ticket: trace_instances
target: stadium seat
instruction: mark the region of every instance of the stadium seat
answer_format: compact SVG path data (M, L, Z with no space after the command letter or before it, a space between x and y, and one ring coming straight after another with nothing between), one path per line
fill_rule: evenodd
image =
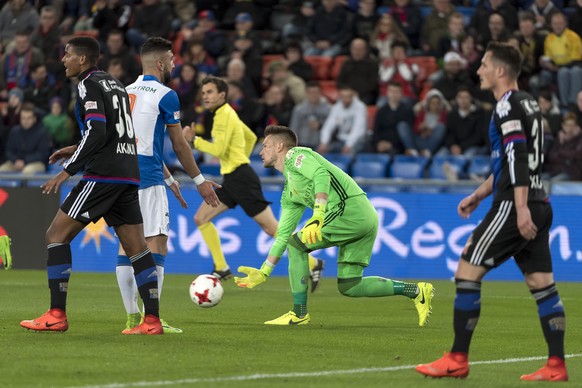
M351 171L351 175L355 178L385 178L387 175L388 167L391 157L387 154L362 153L356 155Z
M21 184L20 180L6 179L0 179L0 187L8 187L6 188L20 187L21 185Z
M377 106L373 105L369 105L368 107L367 105L367 129L369 130L373 130L377 111Z
M406 191L408 189L405 187L400 185L384 184L373 184L362 188L367 192L370 193L370 192L377 193L401 193Z
M395 156L390 168L390 176L394 178L407 179L419 179L423 178L424 174L424 170L428 162L428 159L424 157L420 157L400 155Z
M338 153L329 153L324 155L325 158L333 164L335 165L344 171L349 174L350 165L352 161L352 156Z
M582 196L582 183L578 182L556 182L551 184L551 195L565 195Z
M462 185L456 184L451 184L447 186L446 186L444 191L449 194L456 194L469 195L473 193L476 188L475 186Z
M261 159L259 158L251 158L250 163L251 166L255 171L259 177L273 176L272 175L272 173L273 169L269 168L265 168Z
M379 162L384 163L387 167L391 159L391 156L387 154L373 153L360 153L356 155L356 161L367 162Z
M335 57L331 68L330 77L332 80L336 80L339 75L343 63L350 57L346 55L339 55Z
M327 80L329 81L320 81L321 90L323 95L331 104L335 103L338 97L338 92L337 88L336 81L331 81Z
M491 170L491 161L490 156L484 155L480 155L472 158L472 159L468 167L468 171L467 171L469 175L474 174L485 177L490 174Z
M311 65L313 69L313 80L329 80L330 70L332 64L333 58L320 56L304 56L305 61Z
M458 174L464 172L467 164L467 157L460 155L457 156L453 155L448 156L435 156L432 158L432 162L429 168L429 178L434 179L439 179L446 180L447 178L443 167L445 163L449 163L452 170Z

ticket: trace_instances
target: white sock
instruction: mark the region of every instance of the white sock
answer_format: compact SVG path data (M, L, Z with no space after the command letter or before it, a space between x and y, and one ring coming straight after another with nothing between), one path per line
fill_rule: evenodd
M127 314L134 314L140 312L138 302L139 295L134 275L134 271L132 266L121 265L116 267L116 275L120 291Z

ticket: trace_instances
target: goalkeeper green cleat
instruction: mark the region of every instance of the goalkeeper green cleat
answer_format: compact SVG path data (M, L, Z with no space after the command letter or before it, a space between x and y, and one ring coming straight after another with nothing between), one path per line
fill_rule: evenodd
M175 327L170 326L164 319L160 319L162 326L164 334L179 334L183 333L183 330Z
M127 330L129 330L139 325L142 321L143 320L143 316L139 313L134 313L130 314L127 314L126 329Z
M431 283L419 282L417 285L420 291L418 295L414 299L414 303L418 313L419 317L419 326L423 327L428 323L428 319L432 311L432 299L434 295L434 288Z
M269 325L286 325L284 326L293 325L304 325L310 323L310 317L308 313L303 317L298 317L293 311L289 311L289 312L275 319L268 321L264 322L264 324Z
M6 271L7 270L11 269L12 263L12 257L10 248L11 240L8 236L4 235L5 236L0 236L0 264L4 263L3 264Z

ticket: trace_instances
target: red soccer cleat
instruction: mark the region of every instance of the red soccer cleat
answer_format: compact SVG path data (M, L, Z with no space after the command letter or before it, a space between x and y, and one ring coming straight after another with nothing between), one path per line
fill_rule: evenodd
M467 357L465 354L457 353L449 353L445 352L443 357L431 363L418 365L415 369L420 373L426 376L437 378L445 377L466 378L469 374L469 365Z
M568 381L568 375L564 360L563 360L558 357L550 357L545 365L541 368L535 372L527 375L522 375L519 380L530 381Z
M48 331L63 332L68 330L68 323L66 314L63 310L56 308L50 309L44 314L40 317L32 320L24 320L20 322L20 326L30 330L41 331Z
M163 329L162 324L159 318L153 315L145 315L142 323L132 328L123 330L121 334L138 335L159 335L163 334Z

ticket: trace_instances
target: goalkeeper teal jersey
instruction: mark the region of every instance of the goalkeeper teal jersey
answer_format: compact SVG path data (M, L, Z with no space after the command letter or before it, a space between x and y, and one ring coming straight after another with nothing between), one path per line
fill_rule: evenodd
M342 215L346 199L355 196L365 195L365 193L349 175L317 153L309 148L301 147L294 147L288 151L285 157L285 166L284 170L285 184L281 198L282 213L279 221L276 240L271 249L269 255L281 257L286 249L288 240L295 230L303 214L306 207L313 208L316 193L328 193L328 201L325 214L324 226L333 219Z

